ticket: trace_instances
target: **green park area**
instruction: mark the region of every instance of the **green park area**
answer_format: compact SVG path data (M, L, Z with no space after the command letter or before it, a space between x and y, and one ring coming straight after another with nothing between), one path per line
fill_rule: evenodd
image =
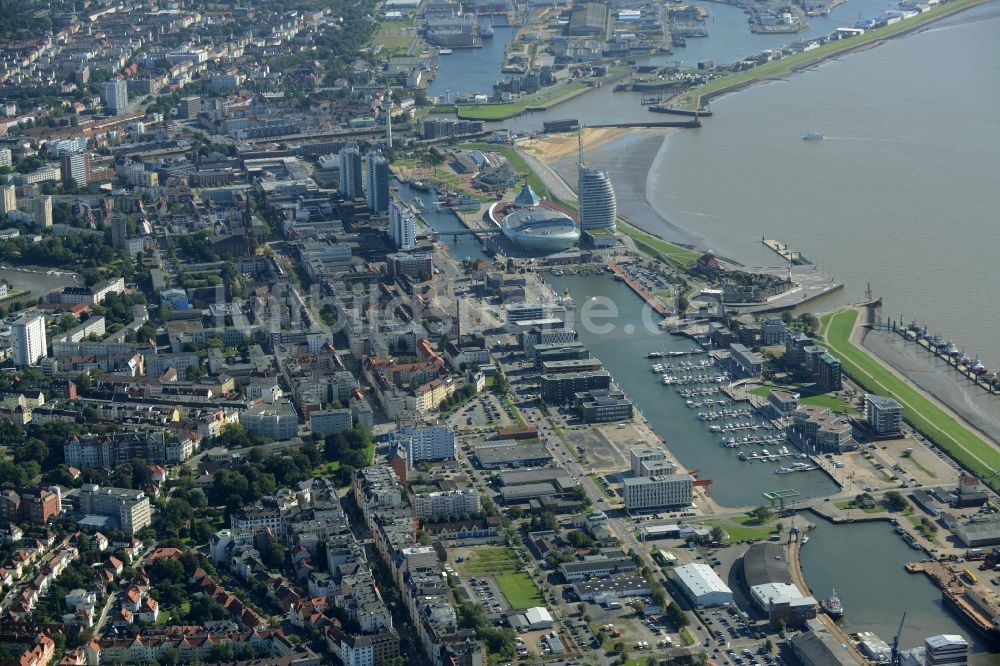
M658 256L670 263L684 267L688 266L698 259L701 255L698 251L676 245L640 230L626 223L619 221L618 230L632 238L640 250L654 257Z
M845 400L829 394L812 392L806 389L795 387L785 387L770 385L764 385L751 390L751 394L766 398L771 390L781 390L800 394L799 404L827 408L834 412L844 414L857 414L859 410L852 406Z
M916 429L946 451L961 464L996 489L999 485L994 474L1000 467L1000 450L965 426L903 378L851 342L850 338L859 313L853 309L847 309L821 316L821 333L830 351L841 359L844 371L868 392L895 398L904 408L904 417Z
M493 121L502 120L513 117L523 112L530 107L547 107L567 96L589 87L585 84L575 81L568 81L553 85L513 102L469 105L458 105L458 116L463 119Z
M535 607L544 605L544 600L539 590L528 574L522 572L495 575L494 577L502 593L513 608L521 609Z
M930 22L983 2L983 0L952 0L917 16L884 27L871 30L859 36L831 41L812 50L798 53L762 65L754 68L715 79L677 99L678 108L692 109L701 107L707 99L722 93L746 86L757 81L781 77L812 64L917 28Z
M378 30L372 39L372 43L383 46L383 55L406 54L417 35L412 21L396 21L384 20L379 23Z
M529 165L522 155L514 148L497 144L482 142L461 143L460 148L470 150L478 150L486 152L496 152L502 154L507 160L516 173L526 178L529 185L540 197L552 199L552 195L541 179Z
M526 608L543 605L544 601L540 591L527 573L520 571L521 565L514 551L507 547L495 546L481 546L474 549L464 562L456 563L456 567L464 576L493 576L502 594L514 608Z
M456 565L462 575L496 575L516 572L520 567L520 563L514 551L507 547L495 546L482 546L476 548L464 561Z

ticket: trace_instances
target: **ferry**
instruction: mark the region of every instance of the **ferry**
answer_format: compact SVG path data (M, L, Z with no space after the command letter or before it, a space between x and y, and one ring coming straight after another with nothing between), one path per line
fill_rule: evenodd
M439 55L451 55L453 52L453 50L449 48L443 48L438 51Z
M809 132L803 136L803 140L810 141L822 140L824 137L824 135L818 132Z
M647 358L653 359L658 358L663 358L665 354L661 351L655 351L647 354L646 357Z
M834 619L839 619L843 617L844 611L840 600L834 588L831 596L827 599L821 602L821 606L828 616Z

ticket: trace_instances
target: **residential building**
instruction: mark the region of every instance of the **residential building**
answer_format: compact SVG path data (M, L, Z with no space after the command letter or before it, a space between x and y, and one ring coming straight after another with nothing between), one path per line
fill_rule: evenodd
M787 333L787 326L781 318L777 317L767 318L761 325L762 342L764 346L784 345Z
M0 215L7 215L17 210L17 205L16 188L14 184L0 185Z
M826 391L837 391L842 389L842 367L840 359L828 353L822 353L817 360L817 378L819 386Z
M96 484L84 484L79 491L80 509L83 513L109 516L118 518L121 529L129 534L134 534L151 524L151 509L149 499L143 491L110 487L102 488Z
M865 398L865 418L868 425L877 435L890 435L899 433L902 427L903 413L903 406L892 398L868 394Z
M44 315L37 313L30 313L21 317L11 325L11 339L14 363L16 367L25 367L37 364L42 359L47 357L47 349L46 324Z
M298 417L290 402L282 400L273 404L262 403L255 405L240 415L240 422L247 431L277 441L282 441L290 439L298 434Z
M414 494L412 502L416 517L424 520L479 513L481 507L479 493L474 489L468 489Z
M628 478L623 481L623 492L626 509L630 511L639 511L647 509L687 506L691 504L693 495L693 479L684 473L659 476Z
M81 188L85 188L88 184L91 177L90 160L90 154L86 152L80 152L78 153L64 154L61 159L61 178L64 185L74 185Z
M353 422L351 409L347 408L333 409L309 412L310 424L313 434L324 436L330 434L334 434L342 432L352 427Z
M414 249L416 245L416 227L415 216L398 201L394 201L390 206L389 225L388 233L394 247L399 250L406 251Z
M365 185L366 202L371 213L376 214L388 213L389 209L389 172L388 161L378 151L372 150L366 154L366 171L367 177Z
M446 426L432 426L418 427L406 426L390 435L391 446L395 448L407 463L407 469L414 469L419 462L427 461L454 460L456 453L456 434Z
M105 101L105 106L109 115L120 115L129 112L127 80L113 80L107 82L104 89Z
M340 178L340 192L344 198L353 200L362 197L364 193L362 184L363 180L362 161L359 147L355 144L349 144L339 152Z

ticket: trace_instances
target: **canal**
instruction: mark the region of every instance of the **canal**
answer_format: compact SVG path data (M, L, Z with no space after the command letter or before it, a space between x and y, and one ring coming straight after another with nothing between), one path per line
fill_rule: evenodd
M394 181L400 199L407 203L413 203L418 197L424 204L427 209L421 212L420 217L424 225L434 231L451 231L465 229L465 225L449 210L435 211L433 204L437 199L437 194L432 188L431 192L417 192L408 185L398 181ZM448 250L450 256L458 260L468 259L492 262L491 258L482 252L482 246L475 236L469 235L461 235L452 237L443 237L441 242Z
M726 448L720 444L720 435L709 431L710 423L697 419L698 409L691 409L673 386L664 386L650 368L657 361L644 358L651 351L678 351L691 349L694 343L686 338L661 332L654 324L660 319L627 285L604 276L546 276L558 294L568 288L576 303L576 309L567 312L566 317L593 355L601 360L618 385L630 398L658 435L666 440L666 445L686 468L697 470L699 479L711 479L710 492L717 501L726 506L758 505L764 502L761 492L791 489L800 492L803 499L834 494L837 490L836 484L821 471L778 475L774 473L777 464L743 462L737 458L741 449ZM692 359L707 358L694 355Z

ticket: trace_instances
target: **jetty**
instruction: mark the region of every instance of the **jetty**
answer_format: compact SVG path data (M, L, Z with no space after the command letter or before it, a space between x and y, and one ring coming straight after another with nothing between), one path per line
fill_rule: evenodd
M987 588L977 582L977 576L969 569L970 563L948 563L940 561L924 560L926 561L906 563L905 568L909 573L924 573L941 589L944 602L976 629L978 633L995 645L1000 644L1000 629L997 628L1000 621L1000 606Z
M659 298L645 289L618 264L610 264L611 269L618 278L624 282L650 306L655 311L662 316L666 316L669 310L659 299Z
M812 264L799 251L791 250L787 244L777 240L762 238L762 243L770 249L779 255L788 262L794 265L805 265Z

